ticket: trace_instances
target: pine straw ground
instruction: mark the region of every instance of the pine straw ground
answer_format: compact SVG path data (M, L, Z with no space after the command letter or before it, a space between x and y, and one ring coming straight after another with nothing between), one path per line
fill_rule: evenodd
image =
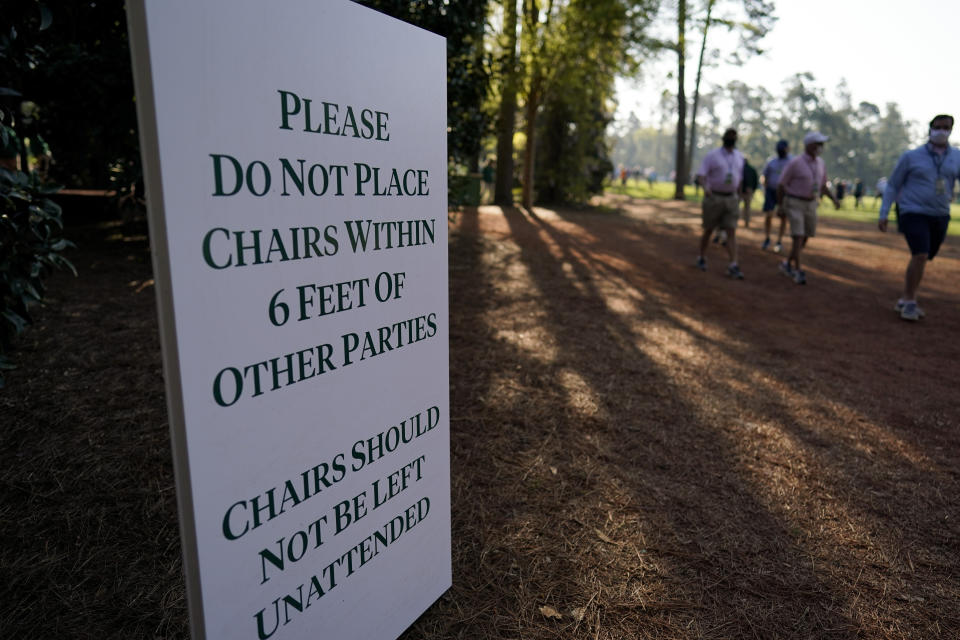
M960 638L960 396L957 392L960 321L960 250L953 239L927 272L924 321L904 324L891 312L906 256L901 239L858 223L825 221L808 249L809 285L801 288L776 273L774 256L759 251L757 231L743 233L745 282L724 279L720 251L712 249L708 274L693 269L697 217L694 205L609 198L605 209L576 211L471 209L451 215L450 259L453 549L454 586L404 634L408 639L688 638ZM187 631L153 295L145 241L122 226L77 228L79 280L60 275L51 280L51 302L20 346L21 366L0 394L0 473L3 479L0 632L3 638L178 638Z

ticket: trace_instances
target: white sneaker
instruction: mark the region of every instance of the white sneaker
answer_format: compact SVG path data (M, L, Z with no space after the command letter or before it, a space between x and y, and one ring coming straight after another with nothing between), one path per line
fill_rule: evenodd
M900 318L909 321L919 321L920 316L916 302L905 302L900 312Z
M902 319L914 321L925 317L925 313L921 307L915 302L905 302L902 300L898 300L894 308L895 311L899 313ZM912 310L907 310L910 305L912 305Z

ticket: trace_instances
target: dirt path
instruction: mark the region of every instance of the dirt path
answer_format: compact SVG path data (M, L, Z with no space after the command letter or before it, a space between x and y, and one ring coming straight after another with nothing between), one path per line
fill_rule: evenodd
M777 273L775 255L759 251L759 232L747 231L741 261L747 279L738 283L724 278L722 252L711 247L709 272L695 270L697 208L683 203L633 201L617 197L604 202L619 212L476 209L451 214L450 278L454 587L403 636L412 639L607 638L960 638L960 365L960 250L953 238L928 271L923 302L929 317L917 324L902 323L892 311L906 256L901 239L855 223L824 222L808 250L808 286L799 287ZM0 623L5 637L184 638L186 623L155 317L145 239L111 229L85 229L75 259L83 277L51 279L49 306L21 344L21 365L0 395L0 462L4 489Z
M914 326L891 312L905 258L902 240L857 224L827 222L809 248L809 285L800 287L777 273L775 256L759 251L760 234L748 231L741 261L748 278L740 283L724 278L722 252L713 248L709 273L695 270L697 209L686 204L642 202L619 198L606 201L623 209L617 214L485 209L458 214L451 248L454 403L462 419L454 431L456 530L471 532L456 550L459 574L453 600L476 603L478 619L446 631L470 630L465 637L894 638L960 636L958 461L960 454L957 331L960 327L959 254L952 246L933 265L926 283L928 319ZM561 620L546 619L538 609L546 604L565 614Z

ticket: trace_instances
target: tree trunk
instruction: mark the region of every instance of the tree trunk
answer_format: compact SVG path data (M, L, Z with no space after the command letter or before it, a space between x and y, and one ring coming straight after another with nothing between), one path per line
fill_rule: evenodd
M536 141L536 116L540 98L538 89L534 87L531 91L526 104L526 115L525 130L526 138L523 165L522 190L522 206L528 210L532 209L533 203L534 170Z
M694 98L692 108L689 147L687 157L687 166L692 170L696 140L696 123L699 100L699 91L701 82L703 63L706 47L708 32L711 22L711 17L714 0L709 0L707 4L707 10L706 19L704 24L702 45L698 63Z
M511 206L513 202L512 188L513 184L513 141L517 103L517 21L518 17L516 0L504 0L504 28L506 52L503 63L503 87L497 127L497 154L494 202L501 206Z
M539 23L539 4L537 0L524 0L524 43L521 48L528 47L532 55L529 76L529 88L525 104L525 131L526 135L522 182L521 203L529 211L533 204L536 140L536 128L537 112L545 90L546 80L544 66L549 64L546 60L546 36L540 35L548 30L553 10L553 0L548 2L544 24ZM529 53L524 53L525 58L530 57Z
M686 103L684 83L685 79L685 46L686 0L678 0L678 40L677 44L678 64L678 99L675 163L675 191L674 200L685 200L684 190L687 170L685 164L686 114Z

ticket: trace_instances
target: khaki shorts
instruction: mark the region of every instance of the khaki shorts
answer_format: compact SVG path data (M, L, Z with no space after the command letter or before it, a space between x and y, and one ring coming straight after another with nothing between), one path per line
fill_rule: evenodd
M816 232L817 218L817 200L811 200L809 201L786 195L783 201L783 208L785 215L790 225L790 236L799 236L814 237Z
M704 199L702 205L702 228L707 229L722 228L720 229L736 229L739 218L739 204L740 200L737 194L726 195L712 194Z

